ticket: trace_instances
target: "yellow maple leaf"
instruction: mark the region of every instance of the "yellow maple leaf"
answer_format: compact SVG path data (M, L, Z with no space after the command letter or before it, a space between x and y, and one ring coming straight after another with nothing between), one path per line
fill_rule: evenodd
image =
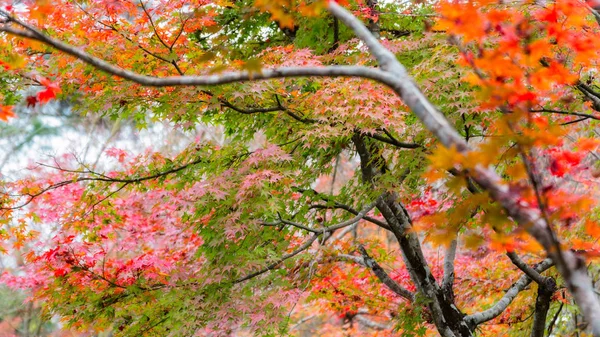
M428 156L432 168L443 169L448 169L453 167L458 164L461 164L464 160L464 156L462 153L458 152L455 146L449 148L440 145L435 149L433 150L432 154Z
M430 169L428 170L422 174L422 176L428 183L432 183L447 177L447 175L444 170L436 169Z

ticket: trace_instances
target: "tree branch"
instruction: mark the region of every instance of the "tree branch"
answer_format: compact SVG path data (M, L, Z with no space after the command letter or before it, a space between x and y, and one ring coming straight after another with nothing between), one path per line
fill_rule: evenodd
M278 226L284 227L281 225L287 225L301 229L315 234L319 233L319 230L311 228L301 224L283 219L280 217L281 218L277 221L273 222L265 222L261 223L262 226L271 227L280 227Z
M310 207L317 208L331 208L342 209L347 211L355 215L356 215L360 212L348 205L340 203L336 201L330 196L320 193L313 189L308 189L298 188L297 191L301 193L305 193L308 192L313 194L322 200L328 203L331 202L335 205L334 206L320 205L313 205ZM391 230L388 224L384 222L374 218L368 216L364 216L363 219L373 223L387 230Z
M222 105L242 114L248 114L263 113L280 111L284 111L285 109L284 107L280 105L272 107L264 108L245 108L247 109L240 108L234 105L228 101L226 100L219 100L219 101Z
M453 239L450 245L447 250L444 258L444 262L443 266L444 272L441 287L444 292L453 295L453 287L455 275L454 268L454 262L456 254L457 246L457 239Z
M352 225L363 219L366 214L374 208L375 208L379 201L380 201L381 197L379 197L373 202L367 205L353 218L337 224L320 229L321 233L325 233L334 231L341 228Z
M341 204L336 202L334 206L321 205L317 204L315 205L311 205L310 208L321 209L341 209L346 211L352 214L357 215L359 212L353 208L347 205ZM372 223L378 226L387 230L390 230L390 227L384 222L369 216L364 216L363 219Z
M436 281L424 256L418 236L415 232L410 230L412 223L408 213L398 200L398 195L394 192L385 192L377 207L384 217L397 240L402 251L402 256L411 278L418 290L426 298L427 306L431 311L434 323L439 332L443 337L470 336L472 332L472 328L468 326L463 319L464 315L453 303L450 296L442 292ZM379 176L387 170L385 162L377 143L366 141L363 135L355 133L352 139L356 147L360 159L363 183L374 186Z
M354 318L358 323L366 327L371 329L380 331L384 330L388 330L392 328L393 326L392 324L388 323L387 324L376 322L372 320L365 317L363 313L358 313Z
M295 222L283 219L279 215L279 221L270 223L266 222L262 223L263 226L267 226L288 225L295 227L314 233L315 235L319 235L327 233L332 232L338 229L353 225L363 219L368 212L375 208L378 198L377 200L365 206L361 211L357 213L355 217L345 221L333 225L318 229L309 227Z
M421 148L422 146L421 144L413 143L409 143L401 142L389 136L385 136L377 134L364 134L368 137L387 143L399 148L412 149Z
M584 117L588 119L600 120L600 117L589 114L574 112L565 111L550 109L530 109L529 111L532 113L549 113L565 115L569 115L573 116Z
M352 262L360 265L364 267L368 267L366 263L364 258L362 257L346 254L338 254L333 257L338 260Z
M339 22L338 20L334 15L333 20L333 41L332 45L329 49L328 52L330 53L337 49L339 46Z
M590 10L594 17L597 23L600 25L600 14L597 9L598 8L597 6L595 7L588 6L589 11Z
M363 257L365 265L370 268L379 280L395 293L411 302L415 301L414 300L414 294L400 285L389 276L383 269L374 259L369 256L364 246L360 245L358 248Z
M142 85L158 87L173 86L208 86L248 81L252 81L281 78L322 76L327 77L360 77L375 80L385 84L393 82L393 77L377 69L359 66L299 67L290 67L270 69L263 69L259 72L253 72L243 71L201 76L182 76L156 77L139 74L116 66L74 47L46 35L35 28L14 18L0 9L0 13L9 18L9 22L14 22L26 29L20 30L6 24L0 24L0 32L5 32L14 35L39 41L51 46L105 72L131 81Z
M508 252L506 255L510 258L511 262L527 275L531 279L540 285L544 283L546 278L534 269L532 268L523 261L513 252Z
M294 226L307 230L314 233L310 239L301 246L292 252L283 256L275 262L260 270L247 275L232 282L235 283L240 283L260 275L276 268L280 264L286 260L295 256L309 247L320 235L331 232L344 227L349 226L361 220L364 216L367 213L375 207L379 199L373 202L362 209L356 217L331 226L320 229L312 229L308 227L294 223ZM266 223L266 225L274 225L271 223Z
M319 236L317 233L308 240L298 248L290 253L283 256L274 262L270 264L266 267L258 271L252 273L233 281L234 284L240 283L253 278L274 269L278 266L283 262L297 255L310 247L311 245Z
M596 111L600 111L600 93L596 92L592 88L581 82L577 82L576 87L592 102L592 106Z
M164 41L158 32L151 15L148 11L145 5L143 0L141 0L139 3L145 14L149 20L152 29L155 35L161 44L165 47L170 50L172 50L170 46Z
M31 203L34 199L47 192L73 183L97 181L111 183L118 183L131 184L138 183L149 180L155 179L178 172L203 162L205 158L200 158L193 161L175 168L171 169L151 175L134 178L114 178L98 173L90 171L85 171L85 173L91 174L96 176L81 177L69 180L62 181L51 185L44 188L35 193L23 195L20 196L24 197L26 196L30 198L20 205L9 207L0 207L0 209L20 209ZM76 171L66 170L59 167L57 169L68 172L81 173ZM1 195L6 193L0 193Z
M549 324L548 326L547 333L548 331L548 336L552 336L552 332L555 324L564 306L564 304L565 303L561 302L559 308L556 312Z
M533 281L526 275L522 275L517 282L512 285L505 294L495 305L488 309L481 312L469 315L465 318L473 327L493 319L502 313L521 291ZM555 263L550 259L546 259L533 268L536 272L540 273L550 268Z

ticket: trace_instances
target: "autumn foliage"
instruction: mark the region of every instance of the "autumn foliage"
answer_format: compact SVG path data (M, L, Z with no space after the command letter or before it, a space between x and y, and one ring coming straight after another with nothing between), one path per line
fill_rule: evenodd
M451 1L405 3L366 1L128 1L0 0L0 120L6 123L53 102L64 102L73 116L91 115L144 129L160 123L187 135L168 150L160 144L135 152L105 144L98 162L68 152L49 158L30 158L33 163L15 179L0 177L0 247L6 258L20 261L3 272L0 281L9 288L23 290L46 318L59 317L64 331L81 334L110 333L116 336L328 335L335 336L474 336L600 334L600 306L597 296L600 227L598 208L600 89L597 77L600 18L594 3L576 0L543 2Z

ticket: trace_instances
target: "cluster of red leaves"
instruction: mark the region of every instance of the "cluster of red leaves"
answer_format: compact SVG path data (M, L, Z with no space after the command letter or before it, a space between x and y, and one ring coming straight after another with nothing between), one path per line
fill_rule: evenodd
M49 80L45 78L42 78L38 80L40 84L44 87L34 95L26 97L27 107L33 107L39 104L44 104L51 100L55 99L57 94L61 92L60 86L56 83L54 83Z

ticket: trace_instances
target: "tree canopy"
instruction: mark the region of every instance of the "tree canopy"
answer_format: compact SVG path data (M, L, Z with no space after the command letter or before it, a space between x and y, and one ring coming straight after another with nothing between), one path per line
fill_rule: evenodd
M537 336L588 333L600 337L600 304L597 294L600 227L597 204L600 89L596 78L600 37L600 16L593 4L578 0L539 2L468 1L404 2L385 1L145 0L4 0L0 2L0 117L8 136L21 140L2 157L8 164L13 153L39 134L59 134L68 127L77 129L85 115L114 122L111 135L162 126L156 133L178 131L180 136L168 146L157 136L149 148L100 145L98 160L90 161L71 151L42 158L29 157L31 164L14 176L0 176L0 250L16 263L3 271L0 281L9 288L22 289L44 318L58 317L63 330L120 336L341 335ZM52 104L66 125L48 127L29 115ZM9 126L24 118L34 129Z

